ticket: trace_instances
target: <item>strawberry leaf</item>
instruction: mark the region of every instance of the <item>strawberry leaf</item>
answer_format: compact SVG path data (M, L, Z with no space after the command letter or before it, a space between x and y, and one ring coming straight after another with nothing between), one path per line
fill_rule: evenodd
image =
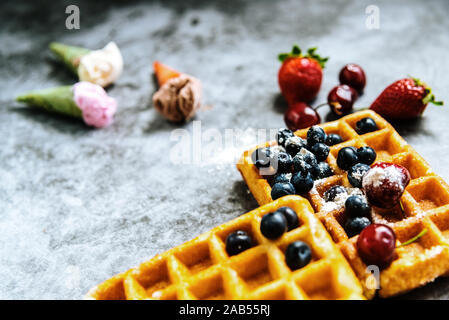
M302 51L298 45L294 45L290 53L282 53L278 55L278 59L282 62L289 58L301 58L301 57L313 59L317 61L321 67L321 68L325 68L325 63L328 61L329 57L322 57L315 52L318 49L315 47L309 48L306 55L301 55Z
M294 45L291 52L292 55L297 55L298 57L301 53L301 50L299 46L298 45Z
M291 51L292 52L286 53L282 53L278 55L278 59L282 62L283 62L288 58L297 57L301 57L301 50L299 46L298 45L294 45Z
M438 101L434 100L436 99L430 87L429 87L424 83L418 80L418 82L414 79L416 84L423 86L425 89L425 95L423 99L422 98L422 103L425 105L429 103L431 103L438 106L442 106L444 104L443 101Z
M305 57L308 57L314 59L320 64L321 68L323 68L325 67L325 63L328 61L329 57L322 57L316 53L314 52L318 49L315 47L311 48L309 48L307 52L309 54Z
M289 56L289 54L287 53L282 53L278 55L278 59L282 62L284 62Z

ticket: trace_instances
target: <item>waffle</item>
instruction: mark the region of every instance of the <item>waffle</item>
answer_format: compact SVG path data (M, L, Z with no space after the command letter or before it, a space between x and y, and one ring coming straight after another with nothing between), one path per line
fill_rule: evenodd
M334 172L333 176L316 181L313 189L305 196L310 202L316 214L351 265L363 285L365 297L372 298L378 290L379 297L388 297L405 292L429 282L442 275L447 275L449 268L449 186L435 174L427 163L394 129L390 124L373 111L365 110L344 117L336 121L320 125L327 134L338 133L345 141L331 147L327 162ZM357 236L349 238L343 227L346 220L344 209L326 205L323 195L327 190L336 185L351 187L345 172L337 166L336 159L339 149L348 146L370 146L377 152L376 162L389 162L401 165L408 169L412 179L402 196L398 205L392 209L385 210L373 207L372 214L372 223L383 223L393 228L397 237L397 245L417 235L426 227L427 233L416 242L396 249L397 256L390 266L380 272L380 289L376 290L372 285L372 275L358 255L356 247ZM260 176L258 170L251 161L251 153L259 147L276 145L276 142L268 142L246 151L238 162L237 166L253 195L260 205L271 202L271 187L267 180ZM360 135L354 129L357 121L366 117L372 117L380 130ZM301 138L306 138L307 128L294 133Z
M260 299L364 299L363 290L356 276L343 256L315 215L308 201L300 196L287 196L256 209L216 228L188 242L159 255L135 268L114 277L90 290L85 298L92 299ZM300 222L299 227L285 233L275 241L268 240L260 233L260 222L262 216L284 206L291 207L297 214ZM312 261L303 268L293 271L286 265L284 253L288 244L298 240L308 243L312 250ZM237 255L228 256L225 249L225 240L228 235L237 230L243 230L250 234L255 243L253 247Z

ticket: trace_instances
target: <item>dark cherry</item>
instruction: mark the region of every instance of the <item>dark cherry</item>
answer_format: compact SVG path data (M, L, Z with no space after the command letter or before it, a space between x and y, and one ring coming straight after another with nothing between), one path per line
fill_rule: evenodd
M284 116L285 123L290 130L294 131L312 126L321 122L320 116L315 110L305 103L299 102L290 106L287 110Z
M345 84L355 89L360 93L362 93L366 83L366 78L365 74L363 70L359 65L350 63L344 66L340 72L339 76L339 80L341 84Z
M388 267L395 257L395 248L396 236L393 230L386 225L380 224L372 224L363 229L357 240L357 245L358 253L366 265L376 265L380 268L384 268Z
M378 207L388 209L393 207L397 204L405 189L409 183L411 178L409 171L405 167L391 163L381 162L373 165L369 171L362 177L362 186L370 203Z
M357 91L351 87L345 84L340 84L332 89L329 93L327 100L329 105L331 109L336 115L340 116L345 115L351 112L353 108L354 103L358 97Z

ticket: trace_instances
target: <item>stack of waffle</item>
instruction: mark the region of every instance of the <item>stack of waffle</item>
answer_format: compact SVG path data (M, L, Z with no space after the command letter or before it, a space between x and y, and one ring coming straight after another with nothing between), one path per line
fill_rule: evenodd
M265 205L211 230L195 239L159 255L135 268L110 279L90 290L86 297L92 299L271 299L364 299L362 287L345 258L315 215L308 201L300 196L287 196ZM292 208L296 212L300 222L298 227L285 233L278 239L274 241L265 238L260 231L260 223L262 216L284 206ZM288 244L300 240L309 245L312 251L312 260L307 266L294 271L290 270L285 261L285 251ZM253 246L239 254L230 257L226 252L225 245L227 236L237 230L246 231L254 241Z
M399 245L426 229L427 233L417 241L396 249L397 256L390 266L380 272L380 288L378 292L381 297L389 297L413 289L449 272L449 186L435 174L426 162L394 129L390 124L373 111L367 110L349 115L338 120L320 125L327 134L338 133L345 141L331 147L327 162L334 172L333 176L316 181L313 189L305 196L310 202L316 214L351 265L363 285L365 297L372 298L377 290L372 284L371 273L358 255L356 247L357 236L349 238L343 227L346 220L344 208L327 207L323 194L333 186L338 185L351 188L346 172L340 169L335 161L340 148L352 146L356 147L369 146L377 152L376 162L389 162L398 164L408 169L412 179L395 208L386 210L373 207L372 222L387 224L395 231ZM246 151L237 165L250 190L260 205L272 202L270 183L259 175L259 171L252 162L251 155L257 148L276 145L276 142L268 142ZM360 135L355 131L356 122L365 117L371 117L379 127L377 131ZM306 138L307 128L294 133L301 138Z

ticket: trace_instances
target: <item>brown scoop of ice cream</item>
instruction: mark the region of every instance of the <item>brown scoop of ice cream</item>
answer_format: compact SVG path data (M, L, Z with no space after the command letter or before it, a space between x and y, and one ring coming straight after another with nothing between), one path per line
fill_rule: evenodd
M153 103L156 109L167 119L174 122L179 122L189 120L196 112L200 108L201 102L201 97L202 93L201 84L199 80L193 77L183 74L178 77L172 78L165 82L153 96Z

